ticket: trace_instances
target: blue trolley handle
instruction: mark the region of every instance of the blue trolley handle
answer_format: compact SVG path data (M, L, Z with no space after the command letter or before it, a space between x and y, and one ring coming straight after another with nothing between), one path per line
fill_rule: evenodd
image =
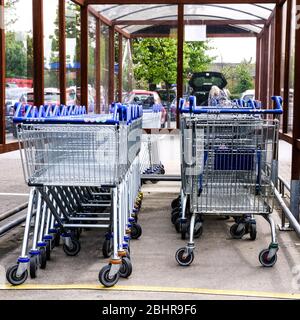
M215 108L203 107L205 108L195 106L196 98L192 95L189 100L190 104L188 109L183 107L184 101L180 100L180 112L183 113L206 114L268 114L279 115L283 113L282 104L283 100L282 97L278 96L273 96L272 99L274 102L274 109L257 109L252 107L254 106L255 108L255 104L250 107L246 108Z

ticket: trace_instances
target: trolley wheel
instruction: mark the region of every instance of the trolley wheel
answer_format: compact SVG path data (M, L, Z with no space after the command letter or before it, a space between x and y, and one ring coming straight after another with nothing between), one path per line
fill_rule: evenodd
M113 250L112 247L112 243L111 239L105 239L104 243L103 244L102 251L104 258L109 258L112 254Z
M268 259L269 251L270 251L269 249L265 249L261 251L259 255L259 260L261 264L265 267L270 267L274 266L277 261L277 253L270 259Z
M54 243L56 247L60 246L60 240L61 236L60 238L60 234L61 233L57 232L54 237Z
M50 260L51 258L51 240L47 240L46 243L46 256L47 260Z
M12 285L17 286L22 284L27 280L28 276L28 271L26 270L19 278L17 275L18 264L17 264L8 268L6 274L6 278L8 282Z
M194 238L200 238L202 236L203 232L203 226L202 222L198 222L198 220L195 224L194 231Z
M181 207L180 206L178 207L174 207L176 208L172 209L171 214L171 216L174 214L181 212Z
M175 223L174 224L175 228L177 233L181 232L180 218L177 218Z
M80 237L81 233L80 228L75 228L72 232L73 237L78 240L80 239Z
M181 239L184 240L186 240L188 228L188 223L186 222L180 222Z
M181 201L181 197L179 196L171 202L171 205L172 209L177 208L175 207L179 207Z
M165 175L166 172L163 166L160 171L161 174L164 175Z
M236 223L232 225L230 229L230 233L232 237L232 238L237 239L243 239L241 238L245 235L246 229L245 231L245 226L240 230L239 231L237 230L239 226L240 225Z
M55 248L54 237L51 241L50 239L50 245L51 251Z
M46 269L47 263L47 258L46 249L45 247L41 247L40 250L40 268L42 269Z
M257 231L256 224L251 223L249 227L250 229L250 238L252 241L256 240L257 235Z
M124 278L128 278L132 273L132 264L129 258L128 257L124 257L122 260L122 264L120 268L119 273L120 277Z
M70 240L72 241L72 246L71 248L69 247L65 244L63 245L63 249L66 254L66 255L70 256L74 256L78 255L79 251L80 253L81 247L80 242L78 240L74 239Z
M118 271L111 279L109 276L110 271L111 267L111 265L106 265L100 270L99 275L99 280L102 285L106 287L111 287L115 285L118 282L120 275Z
M137 223L138 221L138 214L136 213L131 217L134 218L135 221L133 222Z
M29 269L30 273L30 277L33 279L35 279L37 276L38 265L37 260L38 256L34 256L30 257L30 265Z
M192 252L186 256L184 256L186 251L186 248L183 247L183 248L178 249L175 255L176 261L177 261L179 265L184 266L188 266L193 262L194 258L194 253Z
M131 238L135 240L139 239L142 234L142 229L140 225L136 223L134 223L131 228Z
M172 224L174 224L174 226L179 218L179 214L180 214L178 210L176 213L175 211L172 215L171 220Z

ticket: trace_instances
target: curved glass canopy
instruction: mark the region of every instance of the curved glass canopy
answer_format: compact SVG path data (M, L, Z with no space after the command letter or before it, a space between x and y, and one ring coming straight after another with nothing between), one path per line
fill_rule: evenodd
M276 4L202 4L200 5L185 5L184 10L185 20L191 24L195 21L195 23L201 22L205 25L205 21L214 20L247 20L247 23L243 23L239 24L233 23L234 27L241 30L256 33L260 32L265 22L271 14ZM159 4L153 4L151 5L92 5L94 9L107 18L115 22L115 25L119 21L125 31L132 33L139 32L157 24L152 22L153 20L158 21L164 20L177 21L177 5ZM135 24L134 21L140 21L142 20L146 22L141 25ZM148 20L149 24L145 25ZM254 23L250 23L252 19ZM129 23L126 25L126 20Z

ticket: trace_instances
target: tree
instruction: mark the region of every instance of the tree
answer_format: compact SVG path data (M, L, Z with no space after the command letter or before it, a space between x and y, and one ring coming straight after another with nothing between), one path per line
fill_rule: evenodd
M234 95L240 96L240 94L249 89L253 89L254 87L254 81L252 77L252 72L254 64L252 62L252 58L248 61L244 59L242 62L235 66L229 65L231 66L224 66L222 70L222 72L227 80L228 82L228 88L230 92Z
M176 83L177 77L177 40L173 38L155 38L149 39L135 39L133 46L133 57L135 77L139 82L147 81L149 85L163 82L168 91L172 83ZM210 57L205 53L209 48L207 42L186 42L184 45L184 68L185 80L187 81L190 73L202 71L208 68L210 64L214 59Z
M27 77L27 51L25 47L24 42L16 39L16 33L11 31L6 31L6 50L5 54L6 60L6 77L8 78Z
M251 75L251 67L252 61L251 59L248 61L244 59L236 68L236 71L237 83L234 91L237 93L242 93L247 90L249 89L253 89L254 85L252 76Z
M20 0L6 0L5 3L6 17L5 21L6 39L6 78L32 78L33 62L33 57L32 36L30 30L26 30L19 32L14 31L13 26L18 18L16 14L18 4Z
M208 71L206 70L215 59L215 57L211 57L206 54L207 53L205 52L212 48L210 48L208 42L186 42L184 46L184 71L186 75L196 72Z

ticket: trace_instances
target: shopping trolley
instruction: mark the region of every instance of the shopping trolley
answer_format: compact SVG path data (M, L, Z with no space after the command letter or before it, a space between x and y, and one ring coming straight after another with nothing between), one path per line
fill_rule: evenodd
M274 186L278 169L277 162L277 153L279 122L278 118L282 111L282 99L278 97L272 97L275 104L275 110L262 110L258 103L253 102L246 106L239 103L226 108L196 107L195 97L190 97L190 107L184 108L184 101L181 99L181 146L182 150L181 169L182 180L180 230L183 239L189 235L189 241L186 247L180 248L176 253L176 260L181 266L189 266L194 260L194 237L201 235L202 229L203 216L209 215L234 217L235 223L229 231L234 238L242 238L248 231L252 240L256 239L256 228L255 215L261 215L269 222L271 229L271 243L268 249L262 250L259 255L259 261L263 266L270 267L276 263L278 247L274 222L270 215L273 211L274 199Z
M7 270L7 280L14 285L19 285L25 282L28 276L28 270L32 278L36 278L38 267L44 270L51 251L63 238L63 249L68 256L76 256L80 250L79 236L83 228L107 229L103 250L104 257L112 255L110 263L99 272L99 281L106 286L113 286L120 277L127 277L133 272L129 256L129 242L131 238L138 238L141 234L141 227L135 222L136 200L141 200L140 189L139 156L141 140L142 112L140 107L115 104L111 115L87 115L85 107L73 106L27 107L25 117L18 107L14 120L18 125L18 133L22 162L26 183L31 187L21 255L16 264ZM33 221L33 235L30 241L30 230ZM31 241L31 250L27 249Z
M150 128L161 128L162 110L161 106L155 105L152 108L143 110L143 125L142 123L143 128L149 129Z
M151 134L152 135L144 133L142 136L142 143L140 156L141 168L140 170L143 175L164 175L165 173L164 165L161 163L159 153L159 148L158 144L159 136ZM161 129L162 108L158 106L154 106L150 109L145 109L143 112L143 129Z

